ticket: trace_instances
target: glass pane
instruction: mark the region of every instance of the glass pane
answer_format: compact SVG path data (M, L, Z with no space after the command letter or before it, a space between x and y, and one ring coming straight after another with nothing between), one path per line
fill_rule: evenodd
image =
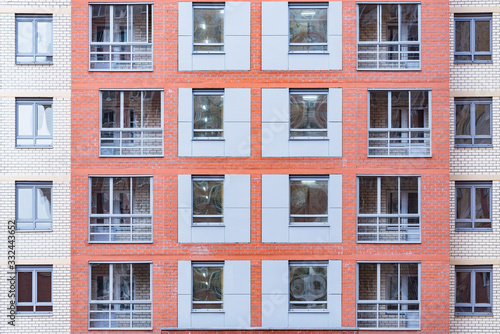
M471 273L469 272L457 272L456 275L456 303L470 303L471 301Z
M130 264L113 264L113 300L131 300L133 292L132 287L131 281Z
M37 135L42 136L52 136L52 132L53 124L52 126L53 118L52 109L52 105L48 104L43 105L41 104L37 104L37 122L38 120L37 129Z
M32 188L18 188L17 195L17 218L23 220L33 220L33 199L32 194L33 196Z
M36 189L37 211L37 219L46 220L48 220L52 218L51 209L51 188L38 188Z
M151 300L150 289L150 265L145 263L137 263L132 265L133 274L134 280L134 292L132 296L133 300Z
M146 177L138 177L133 179L133 202L132 213L137 214L150 214L150 178Z
M490 109L490 105L488 104L476 104L475 107L475 118L476 116L475 123L475 129L476 135L490 135L490 114L491 116Z
M490 272L475 272L475 285L476 291L475 300L476 304L481 303L487 304L491 303L490 288L491 281Z
M456 211L457 219L471 219L471 189L469 188L457 188L456 191Z
M202 180L204 181L193 181L193 215L222 215L223 211L223 181L219 180L209 181Z
M290 94L290 129L309 129L313 130L316 129L327 130L327 94L316 94L312 93L310 94ZM305 132L296 132L294 136L325 136L325 132L321 131L309 131Z
M360 214L377 214L377 177L359 177L359 195L358 193L359 199L358 208Z
M141 91L126 91L122 94L124 94L124 113L123 128L141 128Z
M418 214L418 177L400 177L400 190L402 195L401 206L401 213Z
M143 114L144 112L143 121L143 128L161 128L161 93L156 91L143 91Z
M392 91L391 94L391 124L392 128L409 128L408 106L409 107L409 91ZM396 137L402 137L403 133L396 133ZM403 134L407 136L407 133Z
M380 286L381 290L380 294L381 294L380 298L387 300L398 300L399 293L398 280L398 264L394 263L380 263L380 281L381 279ZM392 307L392 305L388 305Z
M368 94L370 94L370 128L388 128L388 92L384 91L372 91Z
M369 5L359 5L359 41L372 41L377 42L377 5Z
M371 263L359 263L359 281L358 288L359 300L377 300L377 264Z
M92 30L91 34L92 42L110 42L110 11L111 5L92 5Z
M37 53L50 54L52 53L52 22L43 21L41 22L37 22L38 25L37 30Z
M112 91L102 91L102 128L120 128L120 92Z
M475 51L489 52L490 51L490 21L475 21Z
M50 272L37 272L37 302L51 302L52 300L52 285L51 287L52 273Z
M109 214L110 192L110 178L92 178L91 181L92 185L91 196L91 214Z
M17 119L18 127L18 135L25 136L33 136L33 127L34 129L33 122L33 104L18 104L18 121Z
M297 301L320 301L325 302L320 308L326 308L327 294L327 266L294 266L290 265L290 302ZM316 307L311 304L311 307L306 307L308 308L318 308L316 303ZM290 305L290 308L295 308L294 305Z
M402 3L401 8L401 41L418 41L418 23L419 19L418 14L418 4L403 5Z
M139 5L129 5L132 9L133 16L131 21L130 34L131 34L130 39L131 42L148 42L148 21L147 12L149 5L137 4Z
M109 269L109 264L91 264L91 300L109 300L110 296L110 292Z
M128 42L127 31L127 5L113 5L113 42Z
M224 43L224 8L194 8L193 12L194 16L194 24L193 43L203 43L207 44L214 43Z
M290 212L293 216L295 214L316 215L325 215L328 211L328 180L309 180L290 180ZM308 218L307 217L294 219L301 222L306 222L323 221L323 218L318 218L312 217Z
M327 43L327 8L289 8L289 15L290 43Z
M386 205L382 205L384 203L381 203L381 212L383 214L387 213L388 214L396 214L400 213L398 209L399 204L398 193L398 177L381 177L381 194L382 198L386 197L391 199Z
M26 21L18 21L17 42L17 49L18 53L34 53L33 46L33 21L24 22Z
M419 284L418 277L418 264L414 263L400 263L400 300L419 300L418 288Z
M113 209L112 214L131 214L130 189L130 178L125 178L117 177L113 179L113 201L112 205Z
M208 266L193 266L193 301L222 301L223 291L223 267L221 266L212 267ZM207 306L203 304L193 304L193 309L207 308ZM209 308L222 308L222 304L211 304L214 306Z
M458 52L469 52L471 51L470 46L470 21L456 21L455 24L455 50Z
M195 129L207 130L208 131L194 132L194 137L222 137L222 132L218 131L209 131L212 130L223 130L223 95L202 95L196 94L193 96L194 106L193 105L194 113L194 121L193 125Z
M18 272L17 275L18 282L17 291L18 302L32 302L32 272Z
M471 135L470 128L471 128L470 123L470 105L468 104L457 104L456 107L456 135Z
M380 5L382 10L382 25L381 30L382 36L382 41L399 41L398 30L398 11L399 5L392 5L386 4L388 5Z
M476 188L475 191L476 191L475 195L476 205L476 219L490 219L490 188Z

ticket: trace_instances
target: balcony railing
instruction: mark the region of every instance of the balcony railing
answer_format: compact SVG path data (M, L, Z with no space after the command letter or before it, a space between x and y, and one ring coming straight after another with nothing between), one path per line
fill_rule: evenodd
M135 71L147 71L153 69L153 60L152 43L118 43L114 44L104 43L90 43L90 70L112 70Z
M428 128L407 128L389 129L385 128L377 129L371 128L369 130L368 147L368 156L374 157L407 156L418 156L427 157L431 156L431 130Z
M419 311L420 302L407 300L400 301L396 300L387 300L385 301L358 301L357 306L357 326L360 328L377 328L384 329L388 328L395 329L399 328L412 329L418 329L420 326L420 309Z
M105 303L102 301L90 301L89 310L89 328L94 329L105 328L147 330L152 328L152 301L110 301Z
M383 70L387 69L408 70L420 70L420 42L390 42L382 43L358 42L358 69L363 70Z
M358 242L375 243L373 242L394 243L416 243L420 242L420 216L416 214L386 215L375 215L364 214L358 216L357 228Z
M109 216L101 215L94 215L90 217L90 222L89 226L90 230L89 235L91 242L132 242L136 243L152 241L152 220L151 215L146 215L134 214L132 215L117 215Z
M163 129L107 129L105 130L101 130L100 147L100 156L163 156Z

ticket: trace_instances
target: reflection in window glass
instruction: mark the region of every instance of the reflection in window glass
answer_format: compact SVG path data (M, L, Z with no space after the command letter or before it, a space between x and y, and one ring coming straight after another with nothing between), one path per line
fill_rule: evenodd
M292 51L304 52L311 51L327 51L327 38L328 34L327 29L327 18L328 10L327 6L314 6L290 4L289 7L289 50Z
M53 19L52 15L16 15L16 64L51 64L53 60Z
M193 21L194 25L193 30L193 52L220 52L224 51L224 13L225 11L224 4L193 4Z
M223 117L224 91L193 91L193 109L194 113L193 122L193 137L198 138L206 138L223 137Z
M455 146L460 147L486 147L492 145L492 125L491 121L492 111L492 102L491 98L460 99L456 98L455 101Z
M328 178L326 177L321 178L303 177L292 177L290 180L290 223L327 223L328 219Z
M223 178L215 178L193 177L193 224L208 223L223 223Z
M192 306L193 310L208 309L223 309L223 263L193 263L192 271L193 277L193 285Z
M298 91L290 90L290 137L327 137L327 99L328 95L326 91L313 91L309 92L303 91Z
M478 14L474 15L468 14L455 14L455 49L454 58L456 63L487 62L492 62L492 51L491 30L492 18L491 14Z
M294 262L290 262L289 271L289 303L290 310L319 309L327 309L327 297L328 293L327 288L327 262L314 262L308 263Z

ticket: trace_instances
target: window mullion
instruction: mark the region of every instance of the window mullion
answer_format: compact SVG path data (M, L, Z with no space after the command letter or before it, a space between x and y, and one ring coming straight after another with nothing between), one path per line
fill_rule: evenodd
M113 179L115 178L111 177L109 179L109 189L110 193L109 208L109 212L111 216L113 213L113 195L114 197L113 191L114 193L113 184ZM112 223L111 219L114 219L110 217L110 223Z
M37 30L37 21L35 18L32 22L33 27L32 28L33 35L32 39L33 61L34 62L36 63L37 45L37 35L38 37Z
M32 209L32 219L33 229L37 230L36 229L36 223L37 219L36 214L37 216L37 212L36 191L36 186L32 186L31 188L32 192L32 204L33 202Z
M114 289L113 282L114 282L113 278L114 274L113 267L114 269L114 265L110 263L109 266L109 297L108 301L113 301ZM110 306L111 308L111 305Z
M475 20L473 17L470 22L470 51L472 55L472 61L475 61Z
M124 128L124 116L125 118L124 111L124 91L121 91L120 94L120 129L123 130ZM122 137L123 139L123 136Z
M381 31L382 19L382 14L381 16L382 10L382 5L377 5L377 37L378 41L376 42L381 43L382 41ZM377 56L377 63L379 61Z
M380 216L381 214L381 177L377 177L377 215Z
M37 293L36 289L37 285L37 273L36 269L32 271L31 270L32 278L32 298L33 312L36 312L36 301Z
M388 94L388 121L387 119L388 124L387 124L389 129L392 129L392 91L389 91Z
M110 9L109 13L110 17L110 44L115 43L114 42L114 28L113 30L114 22L114 5L110 5ZM111 47L113 47L110 45L110 53L112 53Z
M127 24L127 33L126 31L127 39L127 43L133 42L132 41L132 37L131 35L133 31L133 19L132 17L133 7L132 5L128 5L126 6ZM133 48L132 45L131 48Z

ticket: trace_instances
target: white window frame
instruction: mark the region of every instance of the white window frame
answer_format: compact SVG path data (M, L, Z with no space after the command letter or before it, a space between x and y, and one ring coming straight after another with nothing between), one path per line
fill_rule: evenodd
M211 90L201 89L193 89L192 94L193 94L193 136L192 140L224 140L224 105L225 89L215 89ZM195 114L194 108L195 104L194 99L195 101L195 96L199 95L205 95L221 96L223 101L222 117L222 123L223 129L194 129L195 117L194 112ZM196 132L220 132L222 136L216 137L196 137L194 134Z
M53 295L54 297L53 288L54 287L53 280L53 266L16 266L16 291L18 291L18 286L19 282L18 273L21 272L30 272L32 275L32 302L18 302L18 295L16 292L16 315L52 315L54 311L36 311L36 307L41 306L49 306L53 308ZM50 272L51 276L51 302L37 302L37 272ZM34 311L17 311L17 306L32 306Z
M329 176L327 175L323 176L319 175L310 176L302 176L290 175L290 181L327 181L327 187L326 191L327 199L326 203L327 207L327 213L322 215L312 215L292 214L291 212L292 204L291 206L292 196L291 189L290 190L290 202L289 207L290 215L289 226L329 226L328 218L329 204L328 200L329 190ZM292 218L300 218L298 217L309 218L325 218L327 222L292 222ZM292 188L290 183L289 187Z
M328 7L329 3L327 2L302 3L298 2L289 2L288 5L288 51L290 54L295 53L295 54L306 53L328 53L328 34L329 36L328 27ZM309 9L326 9L327 15L327 20L326 24L327 28L326 35L326 43L291 43L290 40L291 37L290 32L290 9L298 9L296 8ZM326 50L303 50L297 51L289 49L291 45L306 46L324 46Z
M16 98L16 148L53 148L53 128L54 119L53 104L53 99L49 98ZM37 109L39 105L50 105L52 110L52 121L50 125L52 126L49 130L52 134L52 135L38 135L38 121ZM24 136L19 134L19 127L21 122L26 120L21 120L19 113L19 105L32 105L32 135L28 136ZM30 139L33 143L28 145L26 144L19 144L18 141L21 140L25 140ZM37 144L38 140L50 140L50 144Z
M21 14L15 16L16 28L16 64L53 64L53 35L53 15L51 14L46 15L36 14ZM32 53L23 54L18 50L19 36L18 22L32 22ZM50 22L51 26L52 50L48 53L38 53L38 45L37 41L38 37L38 22ZM18 60L18 57L33 57L33 61L22 61ZM37 61L37 57L45 57L50 60L41 61Z
M224 217L224 198L223 193L221 197L222 199L222 215L194 215L194 205L193 201L194 197L192 197L192 210L193 210L192 217L192 226L225 226ZM211 176L203 176L193 175L191 180L192 184L192 196L194 195L194 188L193 184L197 181L221 181L223 191L224 189L224 182L225 178L224 175L216 176L215 175ZM222 222L194 222L194 218L220 218Z
M329 312L328 305L328 288L326 291L326 301L317 302L315 301L291 301L291 294L290 290L291 286L290 267L324 267L326 271L327 275L325 284L328 284L328 272L329 270L328 265L328 261L289 261L288 279L289 285L288 283L289 288L288 293L288 306L289 304L288 311L291 312L305 312L309 313L318 312L322 313L325 312ZM292 308L293 303L298 305L303 304L320 304L325 306L320 309L310 309Z
M99 157L163 157L164 151L164 91L156 89L122 89L118 90L114 89L102 89L99 93ZM144 109L144 101L147 97L149 92L160 93L160 109L161 107L160 127L152 128L146 128L124 127L124 93L129 91L140 92L141 96L141 108ZM120 95L120 128L102 128L104 114L103 105L103 95L107 92L114 92ZM141 137L137 139L129 138L123 138L123 135L128 132L133 133L140 132ZM123 154L123 151L132 148L139 148L142 154ZM131 140L140 140L140 144L136 146L129 146L122 142ZM150 154L144 153L144 149L156 149L160 151L158 154ZM116 146L107 146L102 143L107 141L117 141L120 143ZM161 142L159 146L149 146L143 142L146 141ZM105 132L117 133L119 137L112 137L108 138L104 136ZM111 150L112 153L115 149L119 150L120 154L105 154L106 150ZM141 125L144 125L144 111L141 109ZM149 138L145 137L146 134L159 135L159 137L153 137Z
M212 3L206 2L193 2L192 9L193 7L193 54L211 54L209 53L218 54L224 54L225 52L224 48L225 44L224 38L225 34L224 29L225 31L226 15L225 2L216 2ZM194 40L195 20L194 11L197 9L219 9L224 11L223 24L222 38L223 42L221 43L195 43ZM220 46L223 48L220 50L195 50L196 45Z
M53 215L53 186L52 182L16 182L15 186L16 194L16 232L33 231L52 231ZM32 220L22 221L18 216L18 204L20 199L19 196L19 189L31 189L32 203ZM37 215L38 203L36 191L41 188L49 188L51 193L50 206L50 219L46 220L38 219ZM18 224L20 223L32 223L32 228L28 229L19 229ZM37 228L37 222L44 223L50 223L50 227L45 229Z
M191 294L191 312L214 313L224 312L224 283L225 265L224 261L218 261L216 262L191 262L191 288L193 288L194 280L192 273L195 267L222 267L222 277L223 275L221 290L222 295L221 297L221 301L194 301L194 294ZM221 305L220 309L196 309L192 306L195 304L219 304Z
M291 95L305 95L309 94L314 95L326 95L327 105L326 115L327 115L326 123L326 127L323 129L292 129L291 124L291 120L288 122L289 126L290 135L289 140L328 140L328 103L329 93L328 89L289 89L289 118L291 118L291 113L292 109L291 100ZM320 132L324 134L323 136L314 136L310 137L306 136L292 136L292 131L297 132Z
M153 326L147 327L132 327L133 320L140 321L148 320L153 324L153 269L152 262L132 261L103 262L97 261L95 262L89 262L89 268L88 275L89 279L88 302L89 307L88 320L88 330L151 330ZM109 264L109 273L108 277L109 289L109 300L92 300L92 265L105 265ZM114 264L126 264L130 265L131 299L127 300L114 299ZM135 278L133 268L133 264L149 264L149 292L150 300L135 300ZM130 327L91 327L91 323L108 322L110 325L113 321L113 315L124 313L120 309L122 304L128 304L132 307L123 314L130 313ZM150 319L141 318L133 319L133 314L136 312L143 315L149 311L140 309L134 311L132 306L138 305L143 305L150 306ZM107 311L105 310L92 310L90 305L98 305L105 304L108 308L109 317L101 319L91 315L94 313L99 314ZM101 275L101 277L106 277L106 275Z

